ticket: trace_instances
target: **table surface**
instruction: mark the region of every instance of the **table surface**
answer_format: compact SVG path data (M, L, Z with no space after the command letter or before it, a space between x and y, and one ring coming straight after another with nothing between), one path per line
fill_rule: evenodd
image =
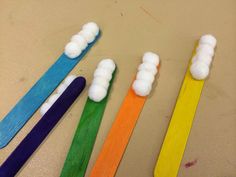
M236 80L236 32L236 0L181 0L177 1L165 0L151 0L147 1L137 0L103 0L99 1L93 0L49 0L28 0L16 1L2 0L0 4L0 91L1 95L0 108L0 118L4 117L15 104L37 80L55 61L63 51L65 45L73 34L78 32L83 24L89 21L96 21L100 26L103 33L102 37L99 41L71 73L85 76L89 84L92 79L92 74L98 62L104 58L113 58L116 62L119 69L97 138L88 168L89 172L93 165L120 106L141 61L142 54L146 51L156 52L160 55L162 63L160 74L155 85L154 90L148 99L141 114L116 175L118 177L152 177L154 168L162 144L190 57L196 41L202 34L211 33L218 39L218 44L210 75L205 84L179 172L179 177L236 177ZM60 172L87 97L88 85L85 91L30 159L17 175L21 177L58 177ZM0 150L0 163L2 163L38 121L41 117L38 111L11 142L6 148ZM189 168L185 168L185 163L196 161L195 165Z

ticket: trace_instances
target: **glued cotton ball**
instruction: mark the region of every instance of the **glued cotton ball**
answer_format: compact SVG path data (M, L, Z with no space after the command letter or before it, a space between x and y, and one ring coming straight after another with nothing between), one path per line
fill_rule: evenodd
M90 99L96 102L100 102L102 100L106 97L107 91L106 89L99 85L92 84L90 88L89 87L88 95Z
M156 75L157 71L158 71L156 66L150 63L141 63L143 64L139 65L138 69L139 71L142 70L148 71L152 73L154 75Z
M199 43L202 44L207 44L213 47L214 49L215 47L217 42L216 38L212 35L210 34L206 34L208 35L203 35L200 39Z
M69 42L66 46L65 49L65 53L68 57L73 59L74 58L78 57L79 56L81 52L81 48L79 47L77 43L73 42Z
M210 45L206 44L200 44L197 49L197 53L204 53L210 55L210 57L213 57L214 53L214 50Z
M48 103L51 105L53 105L60 96L60 94L55 94L53 95L49 98Z
M136 78L138 80L143 80L149 82L151 85L153 83L154 79L154 75L150 72L143 70L142 70L138 72Z
M145 62L153 64L156 66L158 66L160 62L159 56L156 54L152 52L146 52L145 54L144 52L143 59L144 64Z
M200 53L196 55L195 55L192 60L192 63L199 61L200 62L205 62L203 63L207 64L208 68L210 66L212 61L212 57L210 57L210 55L204 53Z
M206 78L207 78L207 77L209 73L209 68L205 63L197 61L198 62L193 63L190 68L190 71L193 77L194 78L198 80L202 80Z
M84 50L87 46L88 45L86 39L80 35L79 34L75 34L77 35L72 36L71 41L77 43L78 45L81 49L82 50Z
M102 77L108 80L109 81L110 81L112 77L112 73L108 70L103 68L97 68L94 73L94 77Z
M46 103L45 103L41 106L40 111L40 113L42 116L50 109L51 105L52 104Z
M93 42L95 38L95 35L91 32L87 30L83 30L79 32L78 35L80 35L89 43Z
M151 85L149 82L142 80L135 80L132 86L133 89L136 94L140 96L145 96L149 95L149 94L151 91L152 86Z
M98 68L101 68L108 69L112 72L115 70L116 66L113 60L111 59L103 59L100 63L99 61Z
M109 86L109 81L106 79L102 77L95 77L92 82L92 85L99 85L103 87L107 90Z
M88 23L84 25L83 25L82 29L85 30L87 30L93 33L95 36L98 35L99 32L99 28L97 24L93 22L90 22Z
M70 75L67 77L66 78L64 82L65 85L68 86L75 80L76 76L74 75Z
M60 94L61 94L66 90L67 86L66 84L60 84L60 85L57 90L57 93Z

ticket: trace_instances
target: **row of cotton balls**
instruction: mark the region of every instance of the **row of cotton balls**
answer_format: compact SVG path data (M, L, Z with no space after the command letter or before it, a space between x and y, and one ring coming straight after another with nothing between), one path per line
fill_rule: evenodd
M93 22L86 23L88 24L83 25L82 30L78 33L76 35L72 36L71 41L65 46L65 50L64 52L68 57L73 59L74 58L78 57L82 52L88 45L88 44L93 42L98 34L99 34L99 28L97 24Z
M115 62L111 59L103 59L98 65L94 73L94 78L89 89L88 94L89 98L92 100L96 102L100 102L101 101L106 97L107 93L112 77L113 72L114 72L116 67Z
M48 101L44 103L41 107L40 112L42 116L45 114L56 101L66 89L73 81L76 77L75 75L71 75L67 77L66 78L62 84L61 83L57 89L57 93L49 97Z
M214 55L214 51L217 42L215 37L209 34L208 35L204 35L200 38L199 43L199 44L196 50L196 54L192 59L192 63L190 69L190 71L194 79L201 80L206 79L209 74L209 72L212 61Z
M132 87L135 93L140 96L147 96L151 92L153 81L154 83L155 75L156 75L158 71L157 66L159 65L160 61L159 56L156 54L152 52L146 52L143 56L143 60L142 58L143 63L139 65L138 70L138 72L136 76L136 80L133 83Z

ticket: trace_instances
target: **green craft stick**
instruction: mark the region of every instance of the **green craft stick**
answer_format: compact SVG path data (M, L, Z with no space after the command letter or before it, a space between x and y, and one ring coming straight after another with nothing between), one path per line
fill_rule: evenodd
M79 123L76 131L69 151L62 170L60 177L84 177L87 167L92 151L96 138L97 134L103 115L107 102L110 91L116 72L116 69L113 73L112 81L111 79L110 84L107 95L101 102L95 102L88 98L86 103Z

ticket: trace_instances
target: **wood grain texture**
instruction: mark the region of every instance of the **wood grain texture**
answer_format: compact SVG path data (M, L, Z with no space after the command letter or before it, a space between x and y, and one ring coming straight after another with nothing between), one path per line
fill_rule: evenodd
M181 162L190 132L195 115L196 110L198 105L205 80L197 80L193 79L190 71L191 59L183 82L174 110L163 144L155 167L154 174L155 177L175 177L178 175L178 171L180 167ZM194 56L195 52L191 55Z
M112 177L114 176L127 146L130 138L139 116L142 110L144 104L146 100L146 97L141 97L136 95L130 86L128 93L123 102L116 118L101 150L97 160L91 172L90 177Z
M0 177L14 177L26 162L36 150L56 125L70 107L83 90L85 88L86 82L85 78L81 77L77 77L67 88L50 108L33 128L16 148L10 155L6 160L0 167Z
M100 125L103 116L108 100L112 85L115 77L116 71L116 69L113 74L112 81L111 79L107 95L103 100L99 102L95 102L89 98L87 100L77 128L70 148L66 159L60 176L63 177L83 177L85 174L87 167L93 148Z
M94 41L88 45L88 47L77 57L73 59L68 58L64 53L57 60L33 86L19 101L5 117L1 120L0 125L0 149L6 146L17 133L25 124L32 116L55 89L68 74L78 63L86 54L99 38L100 36L100 32Z

